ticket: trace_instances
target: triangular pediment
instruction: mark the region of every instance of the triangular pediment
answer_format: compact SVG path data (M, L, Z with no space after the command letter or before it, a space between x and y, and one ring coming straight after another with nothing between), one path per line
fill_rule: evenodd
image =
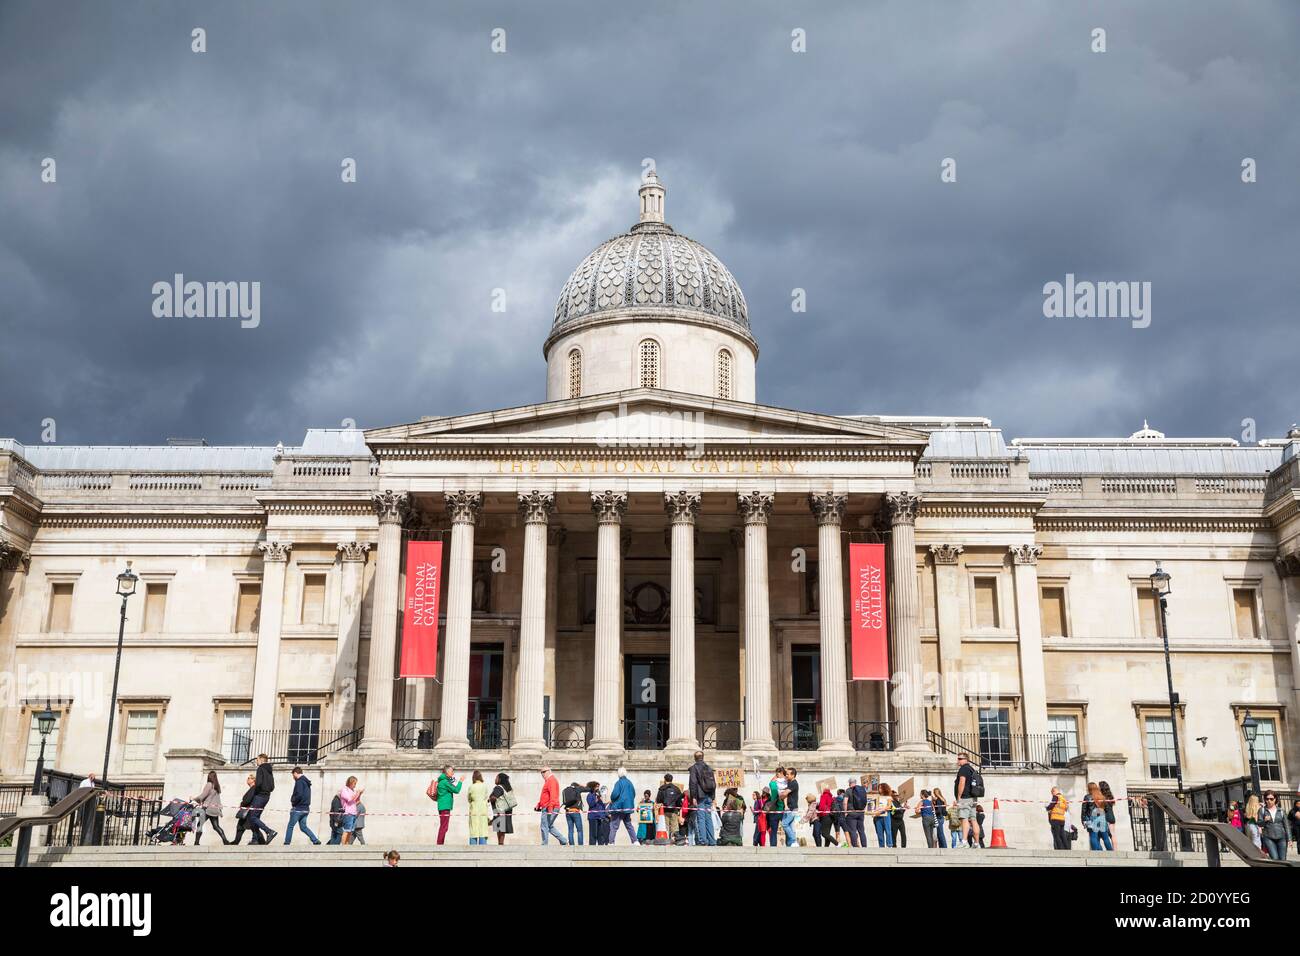
M619 439L670 439L675 436L716 444L745 443L879 444L924 447L928 439L925 433L867 417L847 418L656 389L636 389L625 391L479 413L426 419L408 424L368 430L364 436L371 447L404 444L464 443L478 436L486 440L517 439L600 445Z

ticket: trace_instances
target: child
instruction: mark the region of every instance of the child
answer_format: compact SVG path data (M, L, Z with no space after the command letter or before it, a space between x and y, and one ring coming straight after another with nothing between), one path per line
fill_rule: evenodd
M383 864L386 867L398 867L400 860L400 853L395 850L390 850L384 855Z
M638 819L638 842L643 845L653 843L655 835L654 804L649 790L644 790L642 799L637 807Z

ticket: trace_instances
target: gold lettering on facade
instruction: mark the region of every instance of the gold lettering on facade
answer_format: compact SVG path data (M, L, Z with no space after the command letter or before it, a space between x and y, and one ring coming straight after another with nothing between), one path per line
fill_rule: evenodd
M723 475L736 476L759 475L796 475L796 462L773 459L696 459L688 461L632 458L598 459L539 459L493 459L496 474L548 474L593 476L634 474L647 475L671 475L689 472L698 475Z

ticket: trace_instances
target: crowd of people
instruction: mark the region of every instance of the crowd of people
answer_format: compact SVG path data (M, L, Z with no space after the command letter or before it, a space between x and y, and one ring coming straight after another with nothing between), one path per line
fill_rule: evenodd
M908 847L908 819L918 821L925 845L932 849L985 848L984 782L980 771L965 754L959 755L950 800L938 786L908 795L869 775L847 779L842 787L828 778L804 793L795 766L779 766L763 787L743 796L736 787L725 787L719 797L716 774L698 751L683 783L666 772L654 789L638 791L625 769L619 768L612 790L595 780L564 785L548 766L541 769L541 788L535 804L541 845L614 845L622 828L631 844L744 846L748 824L752 846L812 844L818 847L866 846L891 847ZM444 845L457 798L463 795L468 811L470 845L485 845L491 833L502 846L514 832L519 801L508 773L497 773L489 787L481 770L472 771L469 783L446 764L426 789L438 812L437 845ZM222 829L223 805L218 775L210 771L195 801L195 845L200 844L205 824L226 844L240 844L246 832L252 844L268 844L279 835L261 819L276 785L271 763L263 753L239 803L233 840ZM1286 860L1288 839L1300 845L1300 801L1286 811L1276 793L1269 790L1262 799L1252 794L1243 807L1235 800L1225 812L1225 821L1244 831L1269 858ZM365 844L364 789L352 775L332 798L329 813L329 845ZM1107 781L1089 782L1078 815L1092 851L1113 851L1116 798ZM307 824L312 802L312 781L296 766L283 845L290 845L296 828L315 846L322 842ZM1054 786L1046 810L1054 849L1072 850L1080 830L1070 822L1070 799Z

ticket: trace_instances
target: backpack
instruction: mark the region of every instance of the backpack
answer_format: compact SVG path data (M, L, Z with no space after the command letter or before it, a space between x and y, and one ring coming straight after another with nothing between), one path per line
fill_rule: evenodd
M580 808L581 804L581 788L571 784L570 786L565 788L562 794L562 800L565 808Z
M711 794L716 792L716 779L712 768L706 764L702 766L699 775L699 787L703 795Z
M852 787L849 796L849 806L854 811L865 811L867 804L867 796L865 788L859 784Z
M682 791L674 784L669 784L663 789L661 802L666 810L676 810L681 808L682 804Z
M981 772L972 763L970 765L972 772L968 782L968 787L962 796L977 799L985 796L985 788Z

